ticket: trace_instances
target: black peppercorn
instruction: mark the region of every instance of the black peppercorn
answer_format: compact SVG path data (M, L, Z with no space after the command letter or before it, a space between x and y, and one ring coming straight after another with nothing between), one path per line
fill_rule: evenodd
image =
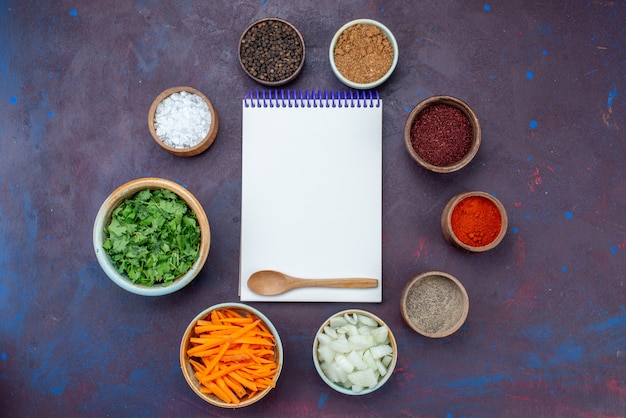
M267 84L284 82L300 70L304 57L304 46L296 29L286 22L275 19L258 21L248 28L240 40L239 52L241 65L247 73L261 83Z

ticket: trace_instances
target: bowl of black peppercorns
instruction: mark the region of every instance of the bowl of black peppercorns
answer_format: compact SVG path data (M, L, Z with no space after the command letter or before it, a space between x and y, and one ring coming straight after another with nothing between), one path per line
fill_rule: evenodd
M279 18L267 18L256 21L243 32L239 42L239 58L241 66L250 77L260 84L267 86L279 86L290 82L296 78L304 66L305 52L305 47L302 35L291 23Z

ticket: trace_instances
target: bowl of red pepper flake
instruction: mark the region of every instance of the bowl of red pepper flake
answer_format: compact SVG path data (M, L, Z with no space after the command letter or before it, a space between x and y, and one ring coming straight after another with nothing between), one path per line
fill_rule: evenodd
M460 99L450 96L433 96L417 104L410 113L406 122L404 132L405 145L410 155L418 164L431 171L441 173L448 173L456 171L466 166L474 157L478 151L481 141L481 129L479 121L475 113L469 105Z
M505 208L499 200L486 192L478 191L462 192L451 198L444 208L441 219L442 232L446 240L455 247L474 253L483 252L493 249L500 243L505 236L508 224L508 219Z

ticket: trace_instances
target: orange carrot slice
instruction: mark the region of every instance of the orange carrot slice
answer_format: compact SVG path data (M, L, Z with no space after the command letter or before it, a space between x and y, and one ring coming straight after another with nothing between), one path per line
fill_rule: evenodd
M243 315L232 309L213 310L207 317L197 321L194 327L187 353L196 378L200 383L202 392L214 395L226 403L237 404L244 399L248 399L263 390L275 387L274 377L279 369L275 359L276 340L270 331L260 320L252 315Z

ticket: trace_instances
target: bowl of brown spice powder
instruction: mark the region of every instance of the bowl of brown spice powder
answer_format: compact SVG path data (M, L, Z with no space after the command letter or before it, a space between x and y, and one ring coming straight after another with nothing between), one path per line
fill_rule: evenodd
M411 279L405 286L401 294L401 314L407 325L416 332L426 337L437 338L446 337L456 332L464 323L467 317L469 309L469 298L466 290L460 281L450 274L440 271L427 271Z
M369 19L357 19L345 24L337 31L332 39L329 50L329 57L332 70L339 80L347 86L357 89L371 89L382 84L391 76L398 62L398 45L392 32L385 26L379 22Z
M479 121L475 113L469 105L460 99L450 96L433 96L422 101L413 108L406 121L404 132L405 145L411 157L423 167L431 171L441 173L448 173L456 171L466 166L474 157L478 151L481 141L481 129Z
M282 19L276 18L265 18L252 23L243 33L239 42L239 60L242 67L247 74L258 83L267 86L279 86L289 83L297 77L304 66L305 54L305 46L303 37L294 25Z

